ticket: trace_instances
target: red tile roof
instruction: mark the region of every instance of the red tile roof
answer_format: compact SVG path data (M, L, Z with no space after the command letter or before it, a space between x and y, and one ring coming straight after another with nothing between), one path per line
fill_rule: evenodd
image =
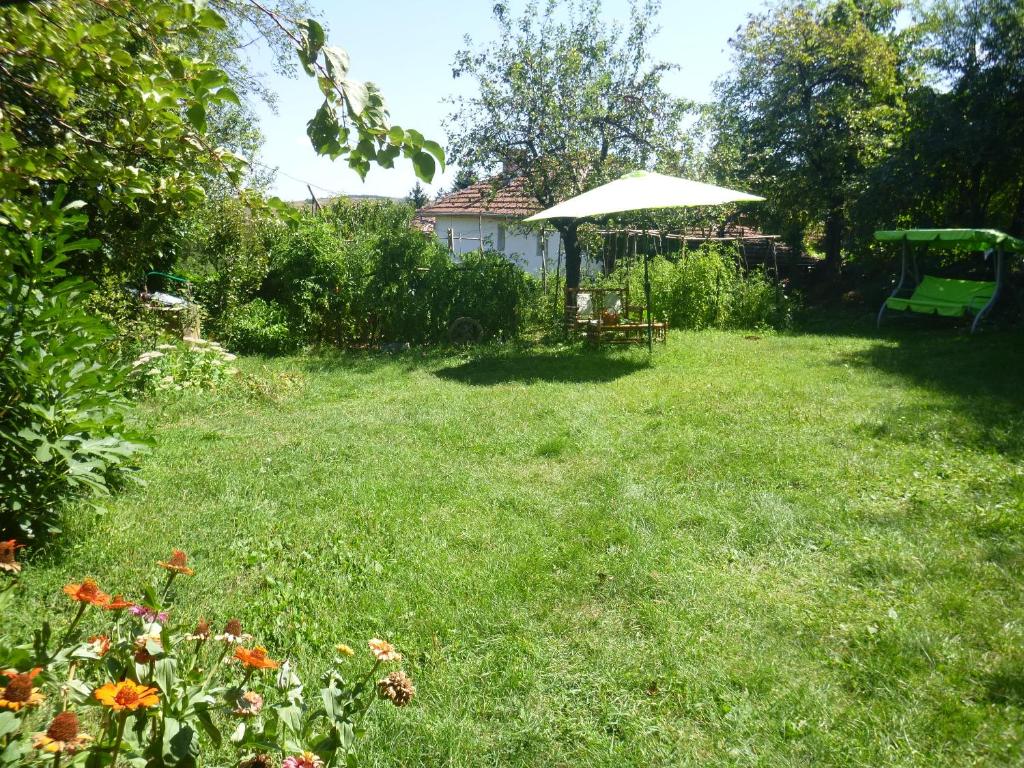
M446 196L420 209L417 215L424 216L457 215L490 216L524 218L541 210L542 206L525 190L525 179L516 178L504 186L496 186L497 182L493 180L480 182Z

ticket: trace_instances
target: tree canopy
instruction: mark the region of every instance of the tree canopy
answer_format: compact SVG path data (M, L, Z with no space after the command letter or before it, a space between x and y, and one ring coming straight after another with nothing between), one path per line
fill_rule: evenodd
M544 3L530 2L518 18L511 17L505 4L495 5L496 41L482 47L474 47L470 38L455 58L454 75L474 79L479 89L475 95L457 100L449 121L453 155L461 165L504 179L524 177L528 191L546 208L629 171L649 167L661 151L675 143L686 103L667 94L661 83L669 65L653 61L649 48L658 2L633 3L626 25L607 24L599 0L550 0ZM555 221L565 245L567 289L579 285L581 258L576 221Z

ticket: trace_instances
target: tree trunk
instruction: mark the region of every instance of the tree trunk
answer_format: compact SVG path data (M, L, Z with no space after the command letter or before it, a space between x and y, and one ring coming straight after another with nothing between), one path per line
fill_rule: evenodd
M565 255L565 302L564 309L566 326L571 327L576 318L576 291L579 287L581 275L581 250L577 231L578 225L575 220L563 220L555 224L561 236Z
M829 275L836 276L840 275L842 264L842 241L845 224L845 216L841 202L833 202L826 217L825 226L825 265Z

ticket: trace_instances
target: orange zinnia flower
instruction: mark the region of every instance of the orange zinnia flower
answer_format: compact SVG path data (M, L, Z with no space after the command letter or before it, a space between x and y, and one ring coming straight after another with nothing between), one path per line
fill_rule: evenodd
M4 541L0 541L0 570L10 573L16 574L20 572L22 565L17 562L15 557L17 549L25 546L12 539Z
M194 575L194 570L187 566L187 555L181 550L177 549L173 549L172 554L167 562L161 561L157 561L159 566L175 574Z
M124 599L122 595L119 594L114 596L111 600L105 607L108 610L113 611L122 610L133 607L135 604Z
M105 607L110 604L111 600L110 596L100 590L97 583L92 578L85 578L81 584L69 584L64 587L64 591L72 600L100 607Z
M234 652L234 657L243 663L244 666L254 669L274 669L279 667L279 663L269 658L266 649L259 646L257 646L250 650L243 647L237 647Z
M384 640L375 638L370 640L368 644L372 653L379 662L401 661L402 657L391 643Z
M32 684L34 678L43 670L37 667L26 673L19 673L14 670L6 670L2 673L9 678L9 682L0 693L0 708L8 709L16 712L23 708L29 708L40 705L44 700L44 696Z
M154 706L159 703L158 689L138 684L130 680L124 680L118 683L108 683L94 691L94 698L104 706L109 707L115 712L128 711L134 711L140 708L146 708Z

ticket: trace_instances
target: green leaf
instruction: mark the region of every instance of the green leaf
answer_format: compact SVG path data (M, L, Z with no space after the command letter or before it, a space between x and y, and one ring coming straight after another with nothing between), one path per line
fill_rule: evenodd
M209 29L222 30L227 29L227 23L225 19L212 9L206 8L200 12L196 18L196 24L201 27Z
M348 71L350 64L350 59L348 53L343 49L333 46L325 46L323 50L329 74L336 80L340 80L344 78Z
M5 711L0 712L0 738L17 730L19 723L18 719L13 712Z
M186 115L191 125L197 130L201 132L206 132L206 112L205 105L201 102L194 102L186 109Z
M196 763L196 759L199 754L199 742L198 735L192 727L173 718L164 718L164 737L162 747L162 757L165 766L176 766L180 768L192 768Z
M307 133L315 150L318 154L336 157L341 153L341 145L339 139L341 128L328 102L325 101L318 110L314 116L307 124Z
M350 111L354 115L359 115L364 111L369 95L368 89L365 84L359 81L349 80L344 80L342 84L342 89Z
M431 154L437 161L440 166L442 171L445 169L445 154L441 146L437 142L430 140L424 140L422 145L423 149Z
M224 102L229 102L240 107L241 103L240 99L236 92L230 87L225 86L218 89L213 95L216 100Z
M411 158L417 177L426 182L430 182L433 178L436 170L435 160L428 152L420 151L415 154Z
M110 51L109 55L112 61L119 66L126 68L132 66L133 60L130 54L126 51L122 49L114 49Z

